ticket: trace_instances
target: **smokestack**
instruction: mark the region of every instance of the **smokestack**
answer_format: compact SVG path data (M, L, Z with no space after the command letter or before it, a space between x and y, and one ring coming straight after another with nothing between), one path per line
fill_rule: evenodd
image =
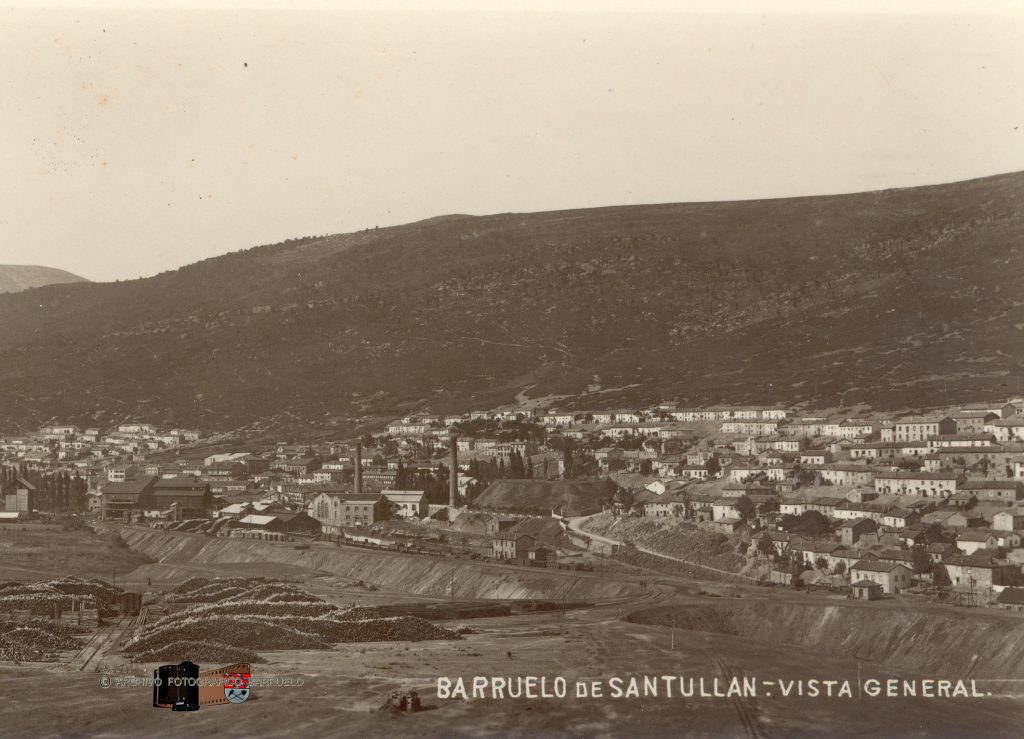
M457 436L454 432L450 436L450 463L449 478L450 498L450 508L457 508L458 478L458 459Z
M354 486L354 492L357 497L362 493L362 447L361 442L357 442L356 446L355 455Z

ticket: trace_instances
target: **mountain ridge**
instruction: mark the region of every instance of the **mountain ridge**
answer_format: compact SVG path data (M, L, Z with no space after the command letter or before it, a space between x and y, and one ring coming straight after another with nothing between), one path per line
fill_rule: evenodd
M45 287L27 295L0 295L1 379L13 391L0 397L0 427L31 425L52 417L101 421L115 415L218 428L293 420L316 424L428 406L438 412L507 403L527 386L530 396L565 396L564 405L648 403L672 396L686 403L764 402L911 407L1018 391L1024 304L1018 300L1024 231L1024 172L938 185L801 198L621 206L484 216L444 216L408 224L252 247L140 280ZM587 395L590 386L627 389Z

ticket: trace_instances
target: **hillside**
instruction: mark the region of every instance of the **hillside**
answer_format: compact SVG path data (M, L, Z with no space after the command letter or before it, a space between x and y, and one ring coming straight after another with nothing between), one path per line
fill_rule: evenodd
M900 409L1017 392L1021 373L1024 300L1020 298L1024 233L1024 174L1019 173L939 186L798 199L617 207L548 213L442 217L409 225L291 241L230 254L140 281L52 286L0 297L0 428L31 427L54 417L81 422L143 417L158 422L230 429L258 420L267 426L377 414L390 415L422 406L441 413L506 403L524 389L529 396L568 395L563 405L602 407L677 399L685 403L781 401L833 406L869 402L880 408Z
M615 484L608 480L580 481L504 480L493 481L473 503L473 507L494 511L504 511L548 515L552 509L558 509L566 516L571 517L594 514L601 511L604 504L610 499L616 488Z
M10 293L47 285L80 282L85 281L85 279L64 270L41 266L19 265L0 265L0 293Z

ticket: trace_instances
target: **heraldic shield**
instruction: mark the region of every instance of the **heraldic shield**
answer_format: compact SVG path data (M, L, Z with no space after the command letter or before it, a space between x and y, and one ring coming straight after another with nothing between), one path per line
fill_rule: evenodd
M225 673L224 696L231 703L241 703L246 701L250 694L250 673Z

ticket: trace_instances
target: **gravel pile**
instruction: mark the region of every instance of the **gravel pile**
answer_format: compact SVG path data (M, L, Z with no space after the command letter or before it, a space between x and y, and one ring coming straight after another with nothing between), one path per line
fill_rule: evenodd
M218 642L244 648L257 647L264 650L301 649L322 649L328 646L311 633L300 631L268 618L246 618L234 616L191 617L181 613L178 618L169 620L161 626L155 626L128 644L125 651L131 654L158 650L177 641L201 641Z
M153 624L155 628L187 616L192 617L227 616L269 616L274 617L291 616L316 617L339 610L334 606L325 602L303 603L259 601L229 601L225 602L195 605L183 610L165 616Z
M26 609L37 615L51 615L55 602L64 610L70 609L74 598L93 597L101 615L110 615L118 610L118 597L122 591L100 580L68 577L54 580L25 583L6 583L0 590L0 613Z
M21 622L9 622L0 633L0 661L42 661L52 656L55 652L81 648L82 642L74 636L89 630L68 624L40 619Z
M198 577L194 577L186 580L180 584L170 592L174 594L182 594L189 593L201 587L208 585L212 580L208 578Z
M182 595L178 595L173 598L173 602L186 604L193 603L213 603L220 602L234 596L245 592L245 588L240 586L211 583L211 584Z
M166 663L176 663L187 660L201 663L216 662L225 664L239 662L259 663L265 661L257 653L245 648L219 642L190 640L173 642L154 650L133 654L133 661L143 663L153 662Z
M241 600L254 601L263 600L277 602L315 603L323 601L307 592L290 585L275 583L260 583L229 599L233 601Z
M351 620L324 617L307 621L321 639L333 643L401 641L456 640L461 638L457 632L438 626L427 620L410 616L398 616L400 617Z
M303 649L330 649L332 644L344 642L411 641L460 638L459 634L415 616L381 617L372 609L356 607L340 608L289 584L242 578L214 579L192 578L171 592L169 600L185 607L167 614L153 624L126 646L125 653L138 663L183 658L221 660L221 655L235 655L256 648L262 650ZM189 649L191 644L206 645L219 656L201 657Z

